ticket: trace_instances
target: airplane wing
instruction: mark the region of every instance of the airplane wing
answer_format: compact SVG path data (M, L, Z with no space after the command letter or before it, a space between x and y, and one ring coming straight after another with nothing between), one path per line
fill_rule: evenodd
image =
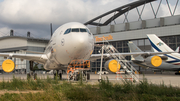
M43 64L47 61L48 58L47 57L45 54L24 54L10 53L0 53L0 56L7 57L17 58L24 59L31 61L33 61Z
M132 52L130 53L112 53L110 56L110 54L105 53L104 55L103 53L103 57L107 58L112 56L111 55L120 55L125 56L123 57L134 55L140 55L145 56L146 55L150 56L151 55L156 55L165 54L176 53L174 52ZM90 60L93 60L91 61L98 59L102 58L101 57L101 54L92 54L90 58Z

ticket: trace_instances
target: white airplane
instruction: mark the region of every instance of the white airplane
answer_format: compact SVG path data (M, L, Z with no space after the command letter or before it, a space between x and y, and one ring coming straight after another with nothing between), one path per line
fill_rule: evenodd
M178 53L179 51L179 47L174 51L168 46L160 39L154 34L149 34L147 35L150 42L153 50L155 51L153 52L173 52L168 54L162 54L157 56L161 57L162 60L164 60L159 66L151 65L146 60L150 57L157 57L153 55L135 55L137 56L133 55L131 56L131 60L134 61L132 62L142 67L147 68L151 67L151 68L163 70L174 71L178 71L174 74L179 74L180 68L180 54ZM131 52L142 52L134 43L130 42L128 44L129 47ZM157 59L156 62L158 62Z
M46 48L44 53L42 54L27 54L7 53L0 53L0 56L7 57L9 58L2 63L2 67L5 72L10 72L14 70L14 62L10 59L13 58L19 58L23 60L24 59L31 61L33 61L44 65L44 69L49 70L56 70L58 71L63 70L67 70L68 64L70 64L72 60L77 60L81 59L82 60L86 60L91 59L89 60L99 59L101 56L101 54L91 54L93 53L94 45L94 40L93 35L88 28L84 25L80 23L76 22L72 22L63 25L56 29L56 30L53 34L52 38L50 39L49 43ZM124 56L142 54L150 54L146 52L138 52L134 53L118 53ZM108 64L111 63L112 65L113 66L109 65L109 69L112 70L114 70L111 68L117 68L118 67L113 65L118 63L117 62L112 60L110 60ZM168 53L170 52L155 52L151 54L163 54ZM104 54L105 57L109 57L109 54ZM57 72L60 74L61 76L61 72Z
M27 60L36 62L44 65L44 69L49 70L67 70L67 67L69 63L73 60L83 59L84 60L88 60L90 57L93 51L94 47L94 39L92 34L86 26L80 23L75 22L71 22L63 25L56 29L56 30L50 40L43 54L25 54L5 53L0 53L0 56L2 56L10 58L10 59L5 60L2 65L2 67L5 72L9 72L13 71L14 67L14 64L12 60L10 60L12 57L17 58L25 59Z

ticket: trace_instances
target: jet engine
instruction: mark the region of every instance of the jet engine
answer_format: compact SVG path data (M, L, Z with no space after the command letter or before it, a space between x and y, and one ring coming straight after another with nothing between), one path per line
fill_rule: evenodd
M105 69L111 72L116 73L120 68L120 64L115 60L112 59L105 62Z
M149 56L151 57L147 57L144 61L146 64L147 65L151 67L158 67L162 64L162 60L160 56Z
M3 61L2 65L2 69L6 72L8 73L13 71L15 68L15 63L10 59L6 59L8 60Z

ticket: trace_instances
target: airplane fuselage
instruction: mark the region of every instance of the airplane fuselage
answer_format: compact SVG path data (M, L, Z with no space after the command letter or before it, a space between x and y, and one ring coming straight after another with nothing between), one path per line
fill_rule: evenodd
M168 59L166 61L161 64L161 66L157 67L157 69L170 70L179 71L180 69L180 54L178 53L172 53L171 54L167 54L163 55L168 57Z
M92 34L86 26L80 23L76 22L72 22L63 25L58 28L57 29L53 34L52 38L51 38L47 47L46 46L45 54L47 55L48 59L46 63L44 64L44 68L48 70L53 69L65 69L65 64L66 66L73 60L80 59L87 60L89 59L93 51L94 47L94 39Z

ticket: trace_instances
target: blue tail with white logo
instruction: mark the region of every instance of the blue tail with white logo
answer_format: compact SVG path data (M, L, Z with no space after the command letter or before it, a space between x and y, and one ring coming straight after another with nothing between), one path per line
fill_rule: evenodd
M163 41L154 34L149 34L147 35L151 44L154 51L155 52L174 52L170 47L166 45Z

